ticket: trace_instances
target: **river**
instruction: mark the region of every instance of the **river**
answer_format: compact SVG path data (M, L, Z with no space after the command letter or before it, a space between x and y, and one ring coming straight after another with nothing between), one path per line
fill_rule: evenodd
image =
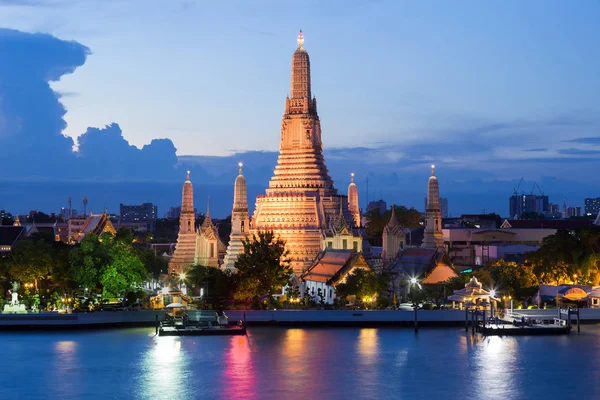
M0 333L0 344L3 368L0 377L0 398L13 399L293 399L466 399L541 399L600 398L600 326L584 325L580 334L546 337L474 337L459 328L422 328L418 334L407 328L296 328L250 327L247 337L156 337L153 329L121 329L98 331L66 332Z

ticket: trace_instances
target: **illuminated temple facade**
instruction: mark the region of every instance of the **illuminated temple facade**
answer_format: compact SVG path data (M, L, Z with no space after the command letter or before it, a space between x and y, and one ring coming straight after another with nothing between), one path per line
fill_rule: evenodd
M257 196L256 205L251 224L252 231L272 230L285 241L290 254L294 271L298 276L308 268L321 250L328 242L325 238L330 236L332 245L334 236L348 235L344 242L353 247L351 237L360 242L360 237L355 231L357 211L351 212L347 196L339 194L327 170L322 152L321 129L316 100L311 94L310 58L303 46L304 39L301 31L298 40L298 47L292 56L291 94L286 98L281 127L280 150L277 164L265 194Z

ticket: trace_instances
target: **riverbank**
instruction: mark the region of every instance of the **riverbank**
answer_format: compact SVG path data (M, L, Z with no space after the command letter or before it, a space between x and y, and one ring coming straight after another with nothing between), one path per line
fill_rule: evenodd
M413 326L415 315L413 311L390 310L254 310L245 311L231 310L225 312L231 321L245 319L248 326L344 326L365 327L388 326ZM153 327L165 317L165 311L106 311L102 312L63 314L54 313L18 314L0 314L0 330L21 329L95 329L117 327ZM465 311L455 310L419 310L417 315L419 326L465 326ZM547 310L518 310L517 312L526 316L551 320L557 314L557 310L549 309ZM580 309L581 323L600 323L600 309Z

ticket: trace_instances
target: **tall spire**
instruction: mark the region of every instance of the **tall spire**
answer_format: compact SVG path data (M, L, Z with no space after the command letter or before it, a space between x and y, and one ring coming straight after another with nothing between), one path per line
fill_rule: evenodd
M444 244L442 229L441 211L439 197L439 186L438 181L435 175L435 165L431 165L432 174L429 178L428 183L426 213L426 224L422 246L426 248L443 248Z
M249 231L250 225L248 213L246 181L242 173L243 163L238 163L239 173L235 180L234 187L234 193L233 206L231 218L231 231L229 243L222 268L233 271L235 271L235 263L239 255L244 251L243 242L247 237Z
M348 207L352 215L352 218L355 226L358 227L361 225L360 216L359 202L358 197L358 190L354 180L355 173L351 173L351 182L348 187Z
M291 96L291 100L298 99L311 99L310 61L308 53L303 47L304 41L304 37L302 31L300 31L297 41L299 46L293 55L292 64Z
M181 273L189 266L194 264L195 250L195 217L193 191L193 187L190 178L190 171L187 171L182 190L182 202L179 223L179 231L176 245L173 257L169 263L169 273Z

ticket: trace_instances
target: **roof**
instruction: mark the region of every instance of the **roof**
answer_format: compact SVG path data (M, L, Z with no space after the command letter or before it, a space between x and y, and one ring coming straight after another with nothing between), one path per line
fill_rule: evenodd
M368 266L362 254L353 250L341 250L327 249L320 252L315 260L305 273L300 276L301 280L307 280L321 282L333 285L341 279L360 261L361 266L365 265Z
M537 229L541 228L560 229L575 229L589 227L593 225L593 220L588 220L566 219L565 220L553 219L546 220L505 220L502 225L502 228L520 228Z
M417 248L408 248L399 253L399 257L393 260L383 267L397 273L403 273L406 275L421 277L422 280L429 275L439 264L444 264L452 268L458 276L458 274L445 251L439 249Z
M91 214L86 221L82 229L78 234L77 241L81 241L85 235L89 233L93 233L97 235L100 235L105 232L116 233L115 229L107 215L103 213L104 214Z
M13 246L19 238L23 235L25 231L25 227L21 226L14 226L2 225L0 228L0 246Z

